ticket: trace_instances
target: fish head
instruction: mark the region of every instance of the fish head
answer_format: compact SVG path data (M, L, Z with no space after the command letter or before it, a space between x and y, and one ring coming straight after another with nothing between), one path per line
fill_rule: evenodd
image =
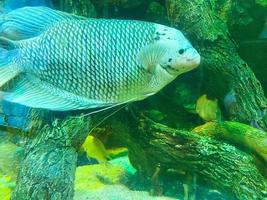
M139 63L138 66L142 66L145 70L145 72L149 78L148 85L145 86L144 92L146 97L154 94L160 90L172 81L179 75L189 71L197 67L200 63L200 56L196 50L179 30L169 27L163 25L155 24L155 33L152 42L142 48L139 53L137 59Z
M197 51L179 30L169 27L161 25L157 25L155 38L158 40L154 41L163 48L164 52L160 58L159 56L159 66L163 68L167 73L175 77L183 73L190 71L195 68L200 64L200 56Z

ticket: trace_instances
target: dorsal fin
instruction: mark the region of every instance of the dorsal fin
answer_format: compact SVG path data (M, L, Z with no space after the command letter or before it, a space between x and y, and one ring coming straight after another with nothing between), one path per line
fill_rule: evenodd
M81 19L85 19L87 18L77 16L63 12L54 10L50 8L44 7L26 7L17 9L5 14L0 15L0 35L14 40L19 40L31 38L40 35L44 31L51 25L62 20Z

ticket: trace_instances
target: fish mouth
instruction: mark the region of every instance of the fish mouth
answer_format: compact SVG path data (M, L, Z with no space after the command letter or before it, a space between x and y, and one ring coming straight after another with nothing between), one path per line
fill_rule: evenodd
M201 58L197 51L194 49L190 51L192 52L187 56L190 57L185 60L187 61L189 66L194 68L198 66L200 64Z
M176 69L169 65L163 66L165 65L160 64L161 67L169 74L173 76L173 75L177 75L178 74L180 70Z
M182 73L184 73L192 70L196 68L200 64L201 58L199 54L196 54L194 57L186 59L186 62L180 69L172 67L171 65L164 65L160 64L161 68L162 68L169 74L173 76L176 76Z
M188 62L193 66L197 67L200 63L201 59L200 55L198 55L194 57L186 60Z

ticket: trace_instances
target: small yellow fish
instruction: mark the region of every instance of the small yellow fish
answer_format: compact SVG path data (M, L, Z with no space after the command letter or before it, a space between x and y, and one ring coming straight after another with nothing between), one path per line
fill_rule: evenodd
M207 98L207 95L205 94L198 98L196 105L196 111L201 118L205 121L212 121L219 120L220 118L220 109L218 105L218 100L216 99L212 100Z
M82 148L86 153L88 158L94 158L100 163L106 163L109 158L107 151L103 143L97 138L91 135L89 135L86 139L82 146Z

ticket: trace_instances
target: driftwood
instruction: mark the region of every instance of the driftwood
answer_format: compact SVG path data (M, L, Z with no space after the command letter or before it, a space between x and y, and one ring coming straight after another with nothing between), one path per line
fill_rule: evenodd
M203 136L192 132L173 129L158 123L152 121L141 115L136 118L130 117L128 112L128 118L124 112L118 117L114 118L110 122L115 140L119 141L123 144L128 144L130 159L135 168L152 178L160 165L162 170L161 174L164 176L169 171L175 171L179 172L184 171L191 174L195 174L199 183L208 185L208 186L230 194L239 199L262 199L266 198L267 179L260 170L267 166L263 162L260 166L255 165L255 157L222 140L217 140L207 135Z
M193 132L198 134L216 138L216 139L226 141L237 146L242 147L247 151L255 153L258 156L262 159L266 166L265 171L267 170L267 133L258 129L252 127L247 125L236 122L232 122L226 121L224 122L209 122L201 126L197 127L193 130Z
M138 171L151 178L152 185L157 185L157 180L161 180L157 175L163 176L171 172L183 173L196 175L199 184L203 184L221 191L225 191L238 199L262 199L266 197L267 180L264 176L266 164L261 160L258 162L250 152L246 152L241 149L237 148L240 144L253 150L258 149L253 146L242 142L242 138L249 138L255 129L245 129L250 131L237 131L243 129L240 124L238 130L235 124L224 122L223 126L218 127L219 125L199 127L192 132L173 129L164 125L154 122L138 112L136 115L129 112L122 112L107 121L108 132L113 134L111 140L127 146L129 150L129 156L132 164ZM74 176L77 160L77 150L88 133L90 124L87 117L80 117L78 118L69 118L63 121L55 120L52 124L41 125L32 130L31 138L26 146L25 158L23 159L17 181L17 185L11 199L73 199L73 190ZM256 133L257 143L266 139L266 135ZM231 132L233 132L236 139L232 139ZM227 131L223 130L227 127Z

